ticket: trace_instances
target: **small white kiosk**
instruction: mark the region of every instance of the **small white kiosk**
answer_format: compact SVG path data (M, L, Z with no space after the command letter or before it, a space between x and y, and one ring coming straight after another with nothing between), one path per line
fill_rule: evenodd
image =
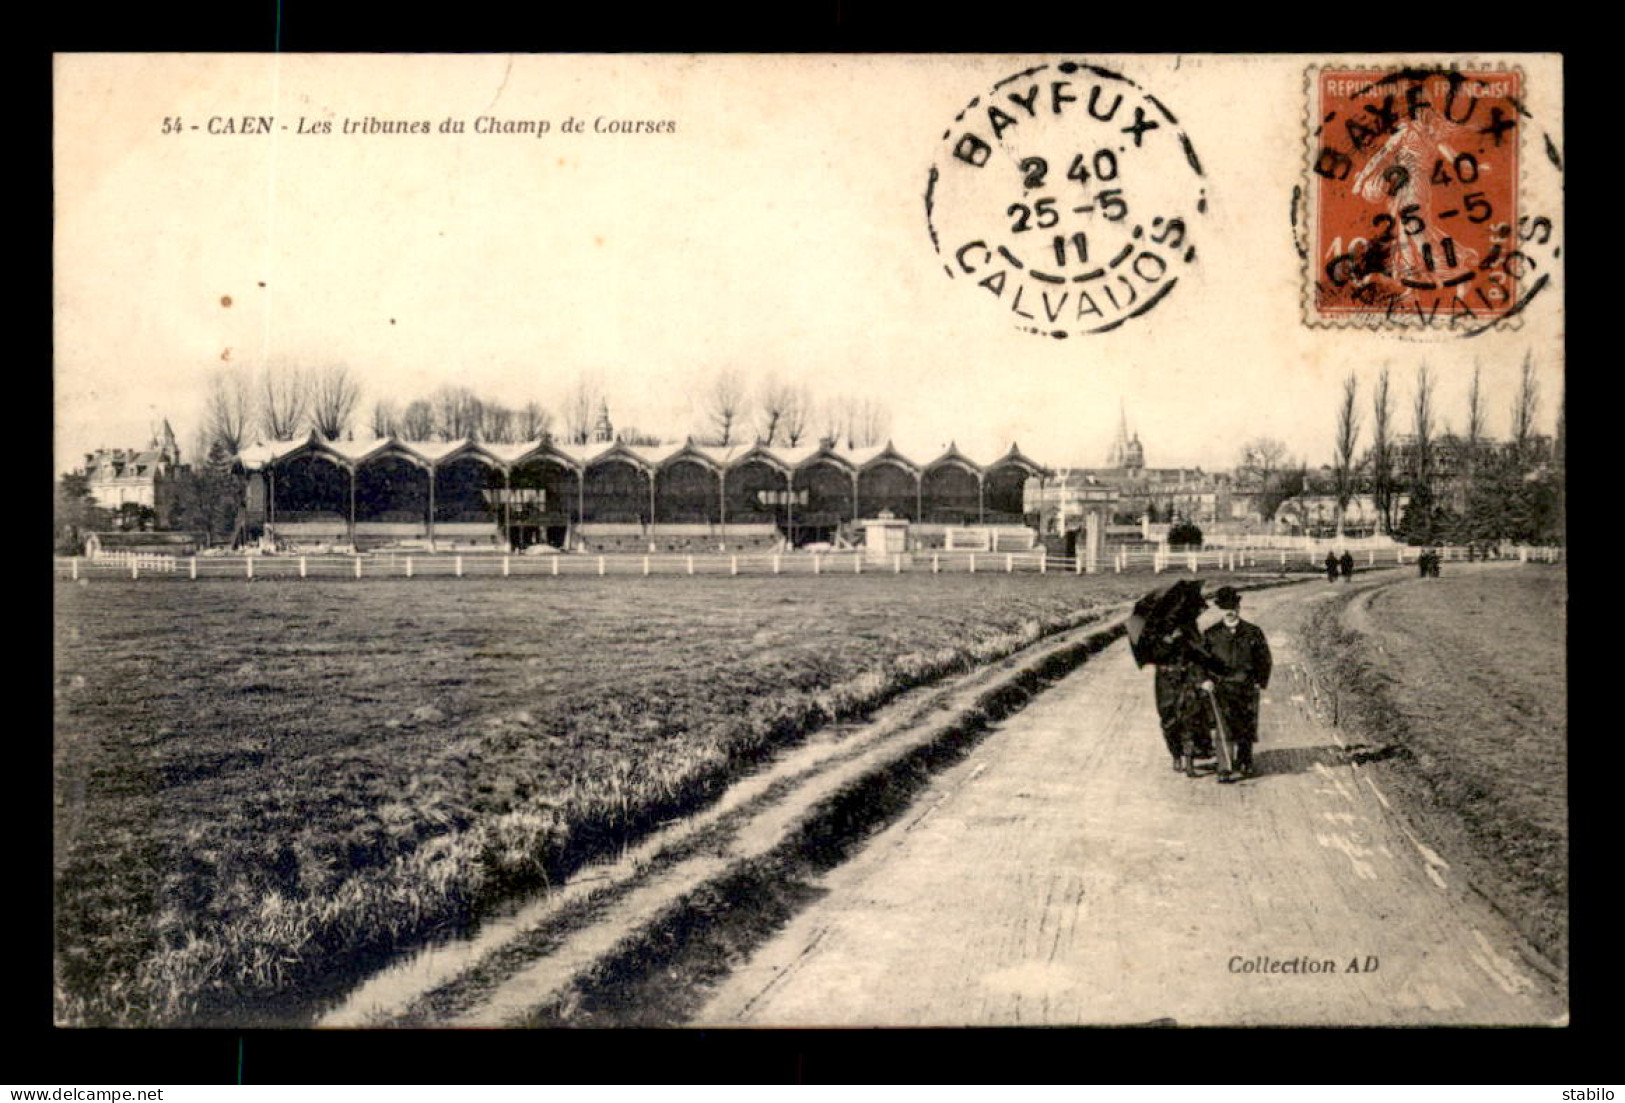
M898 519L889 511L882 510L878 517L858 520L856 525L864 532L863 543L866 561L883 562L907 551L907 533L910 523L907 519Z

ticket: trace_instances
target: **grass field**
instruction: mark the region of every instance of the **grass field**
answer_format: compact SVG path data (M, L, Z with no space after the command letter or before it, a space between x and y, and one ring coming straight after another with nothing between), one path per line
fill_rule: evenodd
M1394 752L1381 766L1449 859L1506 912L1542 953L1564 969L1568 959L1566 602L1567 572L1561 567L1530 566L1479 573L1450 573L1437 580L1413 580L1378 592L1370 607L1365 632L1351 632L1335 625L1336 606L1322 611L1316 641L1322 668L1335 672L1348 717L1356 728Z
M811 579L736 578L342 583L307 581L173 585L110 581L57 587L55 677L57 1019L72 1025L292 1021L289 1010L401 947L468 923L494 902L533 888L707 798L763 754L831 720L860 715L906 688L1004 655L1150 588L1149 576L875 576Z

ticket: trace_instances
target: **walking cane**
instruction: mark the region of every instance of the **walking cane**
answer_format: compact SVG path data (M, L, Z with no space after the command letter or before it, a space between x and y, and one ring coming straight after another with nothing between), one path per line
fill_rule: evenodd
M1210 701L1216 727L1215 747L1217 751L1217 765L1221 774L1228 774L1234 770L1234 753L1229 735L1216 699L1216 694L1208 689L1207 694Z

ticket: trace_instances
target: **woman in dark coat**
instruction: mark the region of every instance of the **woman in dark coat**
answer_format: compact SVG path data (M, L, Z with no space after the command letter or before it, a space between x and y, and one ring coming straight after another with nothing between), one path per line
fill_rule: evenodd
M1200 593L1200 582L1184 581L1143 601L1134 612L1143 625L1132 647L1138 664L1156 664L1154 691L1162 732L1175 769L1195 777L1194 758L1212 756L1210 709L1200 687L1205 679L1222 670L1207 652L1196 620L1207 605Z

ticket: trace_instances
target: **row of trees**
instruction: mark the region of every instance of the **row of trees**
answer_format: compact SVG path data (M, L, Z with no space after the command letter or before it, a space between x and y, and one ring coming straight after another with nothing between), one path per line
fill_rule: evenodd
M361 389L352 372L342 364L315 369L274 366L255 371L221 369L208 379L201 450L218 464L255 439L292 439L314 429L330 441L351 434L360 408ZM751 386L737 370L718 371L698 396L697 440L725 446L750 441L793 447L813 439L859 447L882 443L891 426L890 411L874 399L840 395L816 402L807 384L787 383L770 373ZM556 415L534 400L515 407L465 386L447 384L426 395L403 403L388 397L374 400L364 425L374 437L396 436L415 440L475 438L493 443L513 443L553 438ZM590 441L608 397L600 380L583 373L563 395L558 410L558 439L568 444ZM666 437L624 425L614 435L629 444L659 444Z
M1352 372L1344 381L1336 413L1331 489L1341 516L1357 493L1370 493L1382 529L1412 543L1517 541L1540 542L1561 539L1563 524L1563 415L1560 405L1556 441L1536 432L1541 395L1532 359L1526 355L1510 410L1506 440L1491 438L1480 370L1475 366L1460 434L1441 424L1432 372L1425 363L1418 367L1410 405L1410 433L1401 437L1396 430L1395 400L1389 368L1383 367L1371 395L1372 443L1363 455L1357 450L1362 426L1357 380ZM1401 498L1407 503L1396 519Z
M209 378L205 398L203 431L209 455L235 454L256 435L269 439L289 439L313 428L331 441L348 432L360 398L360 388L349 369L342 364L313 369L272 365L260 370L219 369Z
M752 391L737 371L726 370L718 374L702 397L705 437L710 443L726 445L750 441L772 446L796 447L812 440L852 448L882 444L891 428L891 413L885 405L871 398L840 394L815 401L807 385L784 382L774 373L765 374Z

